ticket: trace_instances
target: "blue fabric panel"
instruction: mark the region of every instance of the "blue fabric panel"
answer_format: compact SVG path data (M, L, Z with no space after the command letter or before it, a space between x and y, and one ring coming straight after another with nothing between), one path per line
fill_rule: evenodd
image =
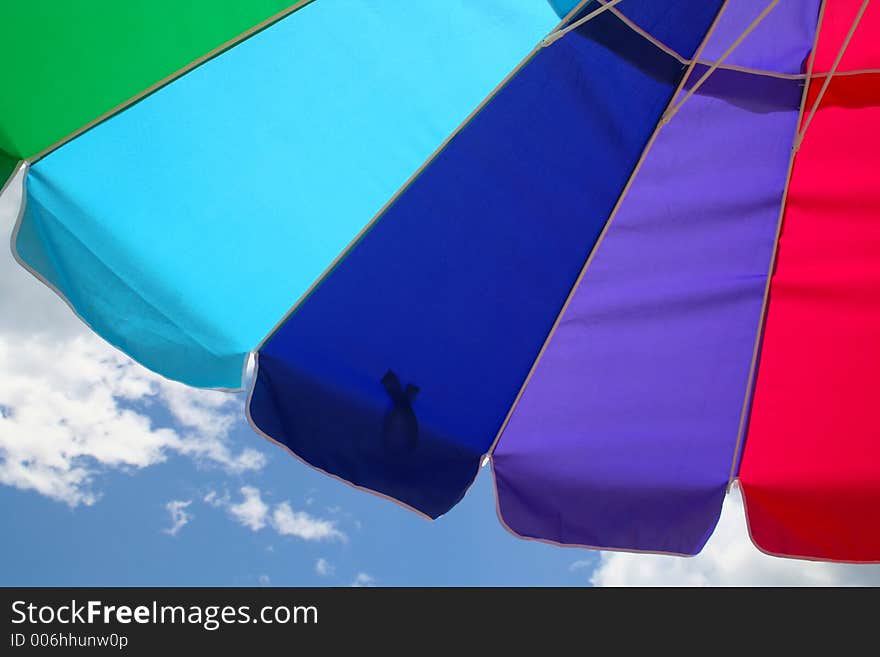
M256 427L320 469L396 499L435 518L460 500L495 436L583 264L681 76L683 68L607 12L543 50L466 127L397 200L329 276L263 346L248 412ZM680 3L702 8L682 18L679 29L702 35L711 21L703 1Z
M616 9L645 31L684 57L689 58L696 50L703 40L706 30L718 14L722 2L715 0L702 2L691 0L680 1L676 0L625 0L616 6Z
M619 12L642 29L683 56L688 57L695 52L702 40L705 32L692 29L695 25L702 24L709 25L718 13L721 2L714 1L701 3L690 1L681 2L674 0L656 0L650 3L643 0L625 0L614 6L614 11ZM577 6L578 2L570 0L549 0L563 17ZM582 7L569 22L573 22L600 8L600 2L593 0ZM726 9L725 14L730 13L730 9ZM735 1L731 5L739 5Z
M546 0L447 0L429 3L406 0L320 0L307 6L191 72L50 154L32 166L27 184L27 208L16 244L21 260L56 287L97 332L152 369L190 384L211 387L239 387L243 360L418 167L560 20Z

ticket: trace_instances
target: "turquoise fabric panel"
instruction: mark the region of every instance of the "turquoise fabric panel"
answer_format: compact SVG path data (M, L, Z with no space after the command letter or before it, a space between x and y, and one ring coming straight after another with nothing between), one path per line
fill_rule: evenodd
M27 209L26 220L21 223L17 237L18 255L52 287L63 294L74 310L102 336L134 358L157 369L170 378L185 380L191 375L191 356L206 351L210 336L197 334L195 326L181 326L149 302L150 295L124 281L35 199L31 198ZM208 357L199 357L199 375L205 381L228 381L235 386L242 375L242 355L234 353L215 353ZM39 178L31 182L38 187Z
M549 2L560 17L566 17L580 2L580 0L547 0ZM598 4L593 0L584 4L584 9L591 9L598 8ZM596 7L589 7L589 5L596 5Z
M28 266L52 283L98 333L149 367L172 378L203 387L239 387L243 360L403 183L560 19L546 0L449 0L415 3L408 0L320 0L211 61L39 161L29 172L26 210L17 241L17 251Z

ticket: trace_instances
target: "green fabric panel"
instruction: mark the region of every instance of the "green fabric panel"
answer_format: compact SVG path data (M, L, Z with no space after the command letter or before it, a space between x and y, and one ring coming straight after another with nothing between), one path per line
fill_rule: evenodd
M293 5L295 0L1 0L0 5L0 67L3 81L0 96L0 151L0 176L5 181L8 158L16 162L34 155L181 68L275 14Z

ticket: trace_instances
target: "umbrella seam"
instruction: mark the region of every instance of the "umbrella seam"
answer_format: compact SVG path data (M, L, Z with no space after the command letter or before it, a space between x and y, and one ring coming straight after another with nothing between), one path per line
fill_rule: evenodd
M677 103L672 105L661 118L660 122L665 125L670 122L675 115L681 108L702 86L723 63L747 38L761 23L772 11L778 4L780 0L772 0L767 6L724 52L718 60L708 68L699 79L687 92L681 100Z
M829 72L815 72L811 75L803 73L787 73L727 63L723 63L717 66L718 69L766 77L790 80L800 80L820 78L827 76ZM685 57L638 25L618 9L614 7L609 11L631 29L656 47L675 59L685 66L691 64L693 60ZM872 75L880 73L880 68L865 68L848 71L836 71L834 76ZM697 59L697 65L710 67L717 63L715 60ZM596 0L601 3L606 0Z
M600 7L561 29L557 29L553 31L542 40L541 45L546 47L554 43L569 33L573 31L607 11L613 8L623 0L611 0L608 2L600 2Z
M795 151L799 150L808 129L824 97L848 47L857 30L871 0L864 0L852 24L850 29L838 51L835 59L811 108L803 125L797 134L794 146Z
M514 412L563 318L576 292L584 278L610 227L647 158L658 137L663 125L659 119L642 152L607 219L601 232L587 255L583 266L546 337L542 346L509 409L487 453L491 458ZM694 58L683 73L681 79L667 104L666 110L673 105L678 95L682 90L693 70L700 55L707 45L730 1L725 0L695 53Z
M314 281L310 287L300 296L260 342L253 351L259 351L277 332L296 311L333 272L336 268L411 186L446 149L450 144L476 117L534 58L544 48L542 39L497 86L493 88L474 110L453 130L379 210ZM564 25L591 0L581 0L564 19L551 30L551 34Z
M246 40L317 0L298 0L295 3L236 36L151 85L144 90L124 101L35 154L25 159L28 164L32 165L61 147L134 105L195 69L238 45Z
M750 409L756 383L759 357L761 350L769 303L770 289L779 249L779 242L793 173L796 151L795 146L798 128L796 128L787 174L782 196L769 266L765 283L765 290L757 326L752 358L750 365L737 433L737 440L735 445L730 468L727 488L729 492L737 475L737 465L744 447ZM809 80L812 76L827 0L822 0L818 16L812 51L809 58L807 76L802 93L797 127L803 119L809 88Z

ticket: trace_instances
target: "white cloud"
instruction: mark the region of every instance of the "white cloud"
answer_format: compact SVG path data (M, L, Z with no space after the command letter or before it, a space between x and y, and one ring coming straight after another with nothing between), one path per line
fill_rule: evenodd
M270 586L271 582L270 578L269 576L265 574L261 574L258 579L260 586L266 587Z
M186 510L191 504L191 500L185 501L178 500L168 501L165 507L171 518L172 523L171 527L164 529L163 532L175 537L181 529L190 522L192 515Z
M325 577L332 576L335 572L335 568L329 561L324 558L320 558L316 561L315 568L315 572L320 576Z
M596 562L592 560L579 560L572 563L569 568L570 571L573 572L581 571L587 569L592 569L596 564Z
M203 496L202 501L211 506L219 507L228 504L229 500L228 491L222 498L215 490L211 490Z
M8 247L0 250L0 484L31 490L73 506L94 503L99 497L98 475L109 469L132 471L160 463L173 453L183 454L202 464L214 464L233 472L256 470L265 464L265 454L251 447L235 448L229 439L229 431L241 413L241 396L188 388L147 371L94 335L52 292L14 262ZM0 243L9 243L22 191L20 176L0 199ZM173 425L160 427L145 410L158 404L168 409Z
M272 519L274 527L279 534L293 536L312 541L332 540L347 541L346 535L337 528L335 522L315 517L304 511L294 511L286 501L275 507Z
M221 495L212 489L203 498L204 502L212 506L226 509L238 522L254 531L260 531L269 524L279 535L292 536L308 541L347 541L347 537L337 526L335 521L316 517L305 511L295 511L287 501L275 505L273 510L264 500L260 490L252 486L243 486L240 490L242 497L240 502L233 503L228 493Z
M693 558L617 553L602 553L599 564L590 581L597 586L837 586L880 586L880 566L833 564L771 557L756 549L748 536L741 496L737 487L727 498L718 527L702 552Z
M243 525L255 531L262 529L266 524L269 508L262 499L259 489L249 486L244 486L240 489L243 496L243 501L236 504L231 504L227 507L230 514Z
M357 574L355 579L350 586L353 587L372 587L376 586L376 579L372 576L365 572L361 572Z

